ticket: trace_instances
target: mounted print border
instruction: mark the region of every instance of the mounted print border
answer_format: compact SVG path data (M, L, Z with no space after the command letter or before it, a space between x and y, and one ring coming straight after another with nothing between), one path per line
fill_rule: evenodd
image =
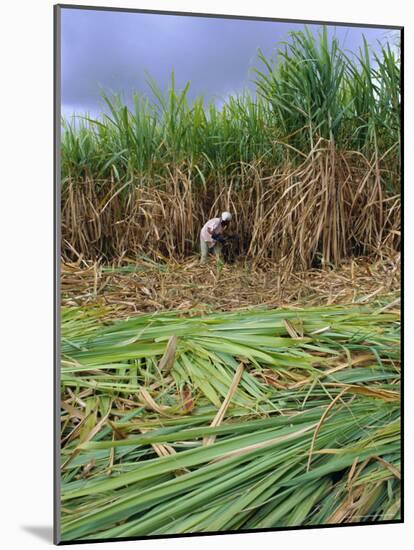
M70 544L395 523L404 522L403 411L403 250L404 28L394 26L70 5L54 6L54 200L54 360L54 544ZM191 55L200 61L201 70L184 57L193 35ZM212 33L217 41L216 49L208 42ZM135 74L130 67L133 56L137 58Z

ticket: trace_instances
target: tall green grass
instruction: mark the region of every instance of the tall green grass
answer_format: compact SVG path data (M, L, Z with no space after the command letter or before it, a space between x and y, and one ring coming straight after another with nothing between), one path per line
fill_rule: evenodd
M191 103L188 98L189 84L178 91L173 73L168 93L164 94L150 78L151 98L135 94L132 108L125 105L118 96L102 95L107 108L100 119L81 118L76 122L62 121L62 254L66 259L111 260L140 253L181 258L197 249L202 222L225 209L235 212L234 225L239 237L236 254L258 261L276 260L284 273L326 264L335 265L352 255L395 255L400 249L400 72L398 51L388 43L372 54L366 41L355 56L344 52L335 38L330 41L325 28L317 38L306 29L291 34L289 42L280 45L276 60L267 59L260 52L255 77L257 92L255 97L247 92L232 97L220 108L199 98Z
M400 67L398 53L388 43L372 54L366 41L358 53L351 55L342 50L336 38L330 40L325 26L317 38L307 29L292 33L288 42L280 45L275 60L268 59L259 51L256 73L257 96L253 97L246 92L232 97L220 108L199 98L190 103L187 96L190 82L181 90L177 90L173 72L169 90L165 95L152 79L148 80L152 94L150 98L135 93L132 108L125 106L119 96L102 95L107 109L100 119L80 118L75 122L62 120L62 180L84 178L126 180L133 178L156 178L166 174L171 166L184 165L200 183L215 177L242 171L242 163L260 162L269 168L289 160L297 163L302 157L292 147L307 155L321 137L333 141L340 150L357 150L369 158L375 153L392 172L388 183L398 189L398 151L400 120Z

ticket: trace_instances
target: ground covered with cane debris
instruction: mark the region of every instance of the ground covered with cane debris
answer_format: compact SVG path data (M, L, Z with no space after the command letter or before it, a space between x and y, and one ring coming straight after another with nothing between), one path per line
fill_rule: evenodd
M156 262L148 258L125 260L119 265L102 265L92 262L62 263L61 271L62 306L116 305L116 315L124 316L129 314L164 310L227 311L258 306L277 307L298 305L303 306L329 304L367 303L377 298L399 299L400 279L400 254L390 257L375 261L369 258L357 258L344 262L335 269L312 269L301 272L285 274L279 272L277 264L268 263L261 267L254 267L251 263L240 261L233 264L217 263L213 258L207 266L200 265L199 257L194 256L186 261L170 261L165 259Z

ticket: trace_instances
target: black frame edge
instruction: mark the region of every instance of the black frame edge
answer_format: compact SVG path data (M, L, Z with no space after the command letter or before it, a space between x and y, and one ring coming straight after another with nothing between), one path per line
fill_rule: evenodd
M405 463L404 459L405 453L404 445L405 437L405 417L404 413L405 379L404 373L405 363L404 345L405 339L405 315L404 292L404 258L405 254L404 247L404 188L405 184L404 171L405 154L404 149L404 132L405 130L404 121L405 96L404 91L405 59L404 42L404 26L400 31L400 88L401 92L400 109L400 181L401 207L401 263L400 274L401 278L400 289L400 303L401 325L400 341L401 361L401 403L400 407L401 417L400 440L401 446L401 506L400 511L401 523L405 523Z
M67 546L77 544L90 544L112 542L143 541L163 539L175 539L201 537L208 537L222 535L245 535L261 533L275 533L287 531L296 531L321 530L337 528L350 528L363 526L367 528L393 524L400 524L405 523L401 520L384 520L373 523L358 522L345 524L328 524L322 525L294 526L274 528L264 528L241 530L211 531L207 532L153 535L132 537L128 537L85 539L78 539L71 541L61 541L58 545Z
M379 28L401 30L404 26L396 25L372 24L366 23L340 22L332 21L310 20L283 18L275 18L263 16L255 16L228 14L205 13L197 12L185 12L170 10L155 10L139 8L129 8L105 6L78 5L76 4L56 4L62 9L78 9L98 11L107 11L131 13L137 13L159 15L170 15L195 17L216 18L263 21L309 24L332 25L338 26L353 27Z
M53 459L54 465L53 488L54 495L53 510L53 542L56 546L61 543L60 517L60 493L61 489L60 466L60 235L61 231L60 226L60 128L61 102L61 9L59 5L53 5L53 59L54 63L53 80L54 99L53 104L53 134L54 138L53 149L53 202L54 206L53 219L54 232L53 243L54 254L53 263L53 277L54 297L53 310L54 325L53 330L54 334L53 355L53 385L54 389L53 402L54 448Z

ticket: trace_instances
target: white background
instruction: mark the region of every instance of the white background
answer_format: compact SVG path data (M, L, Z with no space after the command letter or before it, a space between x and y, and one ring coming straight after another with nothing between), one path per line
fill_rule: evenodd
M53 2L49 0L20 0L4 2L1 8L0 50L2 75L0 113L1 162L0 167L1 280L0 293L1 344L0 353L0 453L2 481L0 487L1 520L0 545L7 549L51 546L53 453L52 444L53 379L52 375L53 323L53 204L52 200L53 104ZM414 20L410 13L410 2L399 0L294 1L280 2L233 0L108 1L78 0L77 4L96 5L259 16L398 25L405 25L406 82L405 95L406 127L405 207L407 221L406 225L405 270L408 275L405 289L406 329L405 385L406 451L406 523L402 525L359 527L131 542L83 545L79 548L126 548L139 547L146 550L204 548L235 548L255 546L263 548L342 549L371 547L377 550L395 548L402 550L413 546L408 541L414 539L413 512L413 438L411 432L413 415L412 332L413 294L411 290L413 251L410 240L413 226L411 215L413 206L413 126L414 90L413 76Z

